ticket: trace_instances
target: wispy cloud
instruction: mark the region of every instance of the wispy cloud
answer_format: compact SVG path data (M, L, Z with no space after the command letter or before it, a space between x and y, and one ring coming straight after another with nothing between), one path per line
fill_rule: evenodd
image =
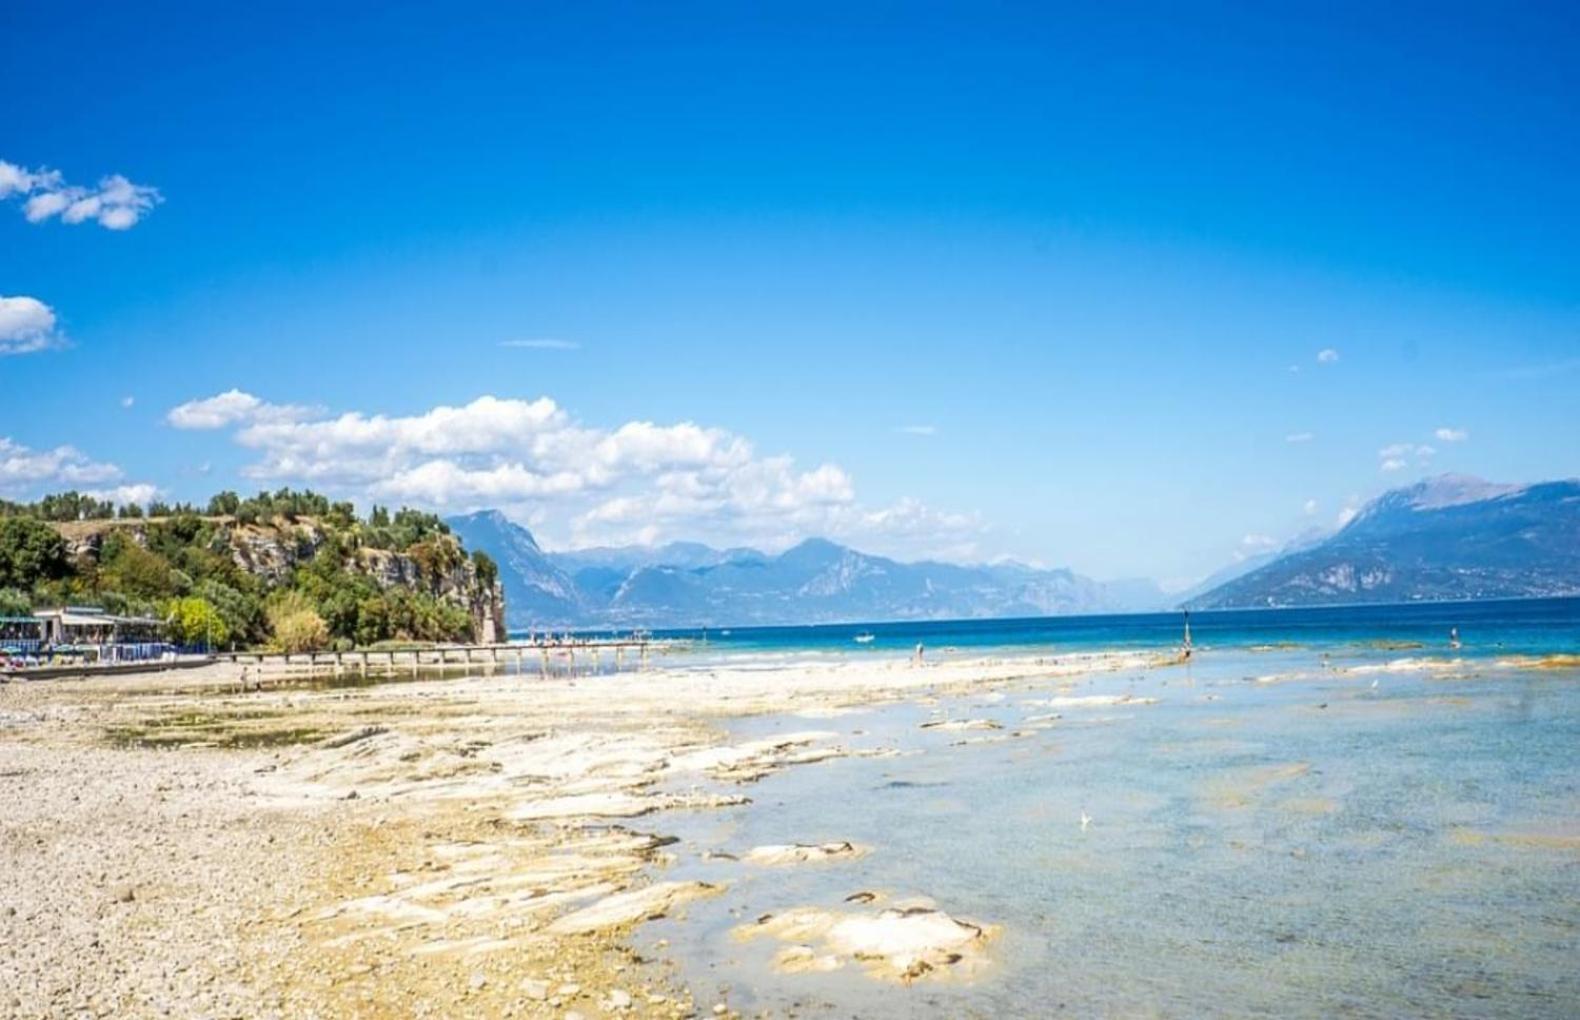
M1378 451L1379 470L1385 473L1395 472L1407 468L1413 459L1417 465L1423 467L1427 466L1437 451L1430 445L1402 442L1387 445Z
M57 318L52 308L35 298L24 296L0 296L0 356L26 354L63 346L66 342L57 327Z
M928 424L913 424L909 425L901 425L894 428L895 433L916 436L933 436L937 434L938 430L936 426Z
M1319 502L1315 499L1307 499L1303 505L1303 511L1308 516L1315 515L1319 509Z
M1566 374L1580 370L1580 358L1573 358L1552 362L1512 367L1500 373L1504 379L1523 381L1543 379Z
M1433 433L1434 437L1440 441L1451 443L1463 442L1469 439L1469 431L1463 428L1439 427Z
M133 407L135 403L135 397L129 395L121 397L120 406L124 409L129 409Z
M110 230L125 230L135 225L163 199L157 188L135 184L121 174L112 174L102 178L94 188L67 183L59 171L44 168L32 170L0 159L0 200L18 197L23 199L23 212L29 222L38 223L57 217L64 223L75 224L93 221Z
M579 342L570 340L551 338L537 338L535 339L515 339L500 341L499 347L521 349L570 351L579 350L581 346Z
M1315 437L1314 433L1308 431L1292 433L1285 436L1286 442L1292 444L1302 444L1312 442Z
M1320 364L1332 364L1338 362L1340 358L1339 352L1333 348L1326 348L1319 351L1316 356L1316 361Z
M1233 555L1236 561L1241 561L1270 552L1278 548L1280 543L1271 536L1258 533L1249 533L1243 536Z

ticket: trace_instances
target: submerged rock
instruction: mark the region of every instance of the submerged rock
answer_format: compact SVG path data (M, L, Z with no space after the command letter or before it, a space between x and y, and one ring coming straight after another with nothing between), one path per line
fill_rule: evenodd
M793 944L776 956L775 963L782 970L798 972L836 970L852 960L860 964L868 974L876 978L908 982L925 977L968 976L987 962L985 947L993 932L988 928L956 918L930 906L914 905L881 910L877 913L850 913L814 908L799 908L776 915L768 915L735 929L735 936L746 940L766 935Z
M781 866L813 862L822 862L834 860L852 860L865 856L870 848L845 841L811 845L807 844L769 845L754 848L743 857L746 862L762 866Z
M968 719L964 720L937 720L921 724L920 729L935 729L943 731L992 730L1002 729L1002 724L990 719Z

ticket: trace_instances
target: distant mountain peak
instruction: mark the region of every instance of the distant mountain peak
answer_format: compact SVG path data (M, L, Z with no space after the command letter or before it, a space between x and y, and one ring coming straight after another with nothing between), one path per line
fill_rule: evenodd
M1420 481L1414 485L1394 492L1407 496L1411 507L1422 510L1439 509L1497 498L1522 491L1526 486L1514 484L1493 483L1472 475L1447 473Z
M1187 604L1203 608L1223 608L1557 596L1580 593L1580 482L1573 480L1521 485L1494 483L1465 475L1443 475L1383 493L1334 536L1300 548L1287 547L1275 558L1187 600Z

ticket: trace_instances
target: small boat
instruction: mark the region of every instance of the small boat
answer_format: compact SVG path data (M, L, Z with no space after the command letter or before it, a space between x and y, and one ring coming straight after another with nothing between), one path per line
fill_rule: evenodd
M869 632L863 632L854 637L855 642L859 644L869 644L875 640L875 635Z

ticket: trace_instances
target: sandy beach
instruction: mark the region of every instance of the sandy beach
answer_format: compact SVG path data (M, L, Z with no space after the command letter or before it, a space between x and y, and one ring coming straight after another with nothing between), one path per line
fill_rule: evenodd
M775 771L883 749L855 751L818 723L857 706L1060 681L1103 695L1102 674L1148 665L1154 655L1132 653L959 660L913 668L903 658L873 657L861 663L770 657L570 679L501 674L341 688L291 684L276 675L265 689L240 692L231 666L150 676L0 685L0 936L14 956L0 972L0 1013L9 1016L469 1016L730 1015L728 1000L694 1001L660 952L639 949L631 933L645 918L684 916L688 901L729 894L721 883L667 880L666 815L748 803L753 782ZM947 904L853 903L847 912L778 917L760 933L785 940L783 968L821 970L859 959L876 980L928 980L967 970L989 952L993 918L951 918ZM836 845L758 847L753 859L764 866L797 867L867 849ZM770 739L730 742L728 720L777 713L805 725Z

